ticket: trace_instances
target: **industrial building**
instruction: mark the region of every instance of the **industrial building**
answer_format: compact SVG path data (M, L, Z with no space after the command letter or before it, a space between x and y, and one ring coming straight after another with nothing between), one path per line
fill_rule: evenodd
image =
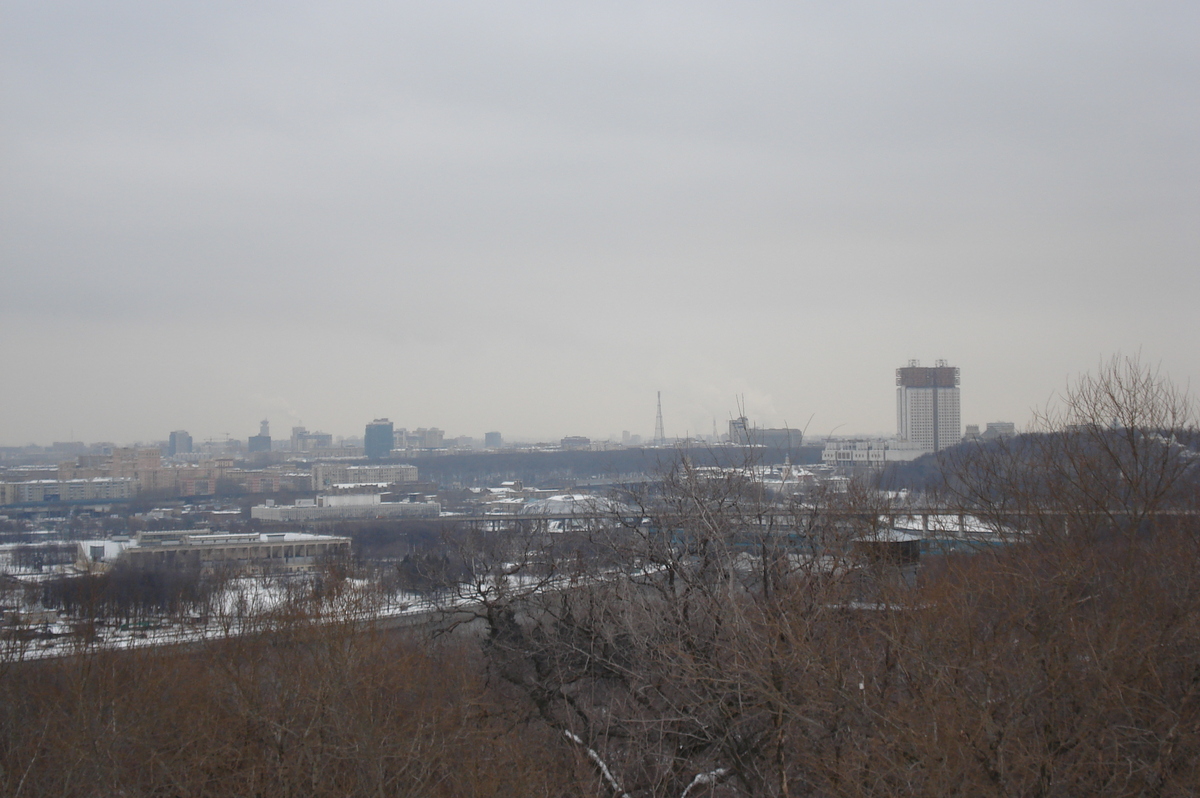
M729 420L728 426L728 439L730 443L742 446L760 446L785 449L799 447L803 442L803 434L801 430L786 428L763 428L752 426L745 416Z

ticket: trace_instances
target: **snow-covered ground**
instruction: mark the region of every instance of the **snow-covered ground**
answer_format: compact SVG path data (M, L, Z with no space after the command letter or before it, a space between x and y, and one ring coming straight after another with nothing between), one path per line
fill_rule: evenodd
M128 623L101 619L97 620L62 618L53 621L12 625L4 628L0 643L0 661L10 661L65 656L96 650L122 650L157 646L190 644L269 631L302 616L318 623L374 622L431 612L440 607L416 594L383 594L365 580L347 580L329 595L317 598L312 595L313 584L309 579L257 577L248 576L232 580L213 603L213 610L208 617L159 618L147 617Z
M436 613L470 611L484 603L566 589L622 575L619 571L596 573L586 576L533 574L519 563L508 563L498 571L458 585L435 596L384 592L367 579L345 579L323 595L314 595L315 581L307 576L246 576L231 580L212 606L212 613L207 618L145 618L129 623L60 618L56 621L7 628L8 636L0 639L0 661L52 658L102 650L125 650L158 646L194 644L280 629L297 620L321 624L352 623L374 624ZM656 569L651 566L634 575L644 575Z

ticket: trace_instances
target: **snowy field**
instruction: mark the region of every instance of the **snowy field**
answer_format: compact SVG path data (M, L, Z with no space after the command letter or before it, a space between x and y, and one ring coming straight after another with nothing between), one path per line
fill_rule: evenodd
M122 650L170 645L184 645L265 632L300 619L321 623L378 622L429 613L444 606L410 593L384 594L365 580L345 580L332 595L317 598L312 595L313 582L308 578L244 577L231 580L213 602L213 611L206 617L145 617L129 622L95 619L65 618L45 611L27 612L38 620L6 626L0 642L0 662L66 656L100 650Z

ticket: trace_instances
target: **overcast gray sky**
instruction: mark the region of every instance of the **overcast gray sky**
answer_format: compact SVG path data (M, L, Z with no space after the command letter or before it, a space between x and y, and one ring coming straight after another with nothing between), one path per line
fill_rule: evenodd
M894 369L913 357L961 366L963 423L1028 419L1030 410L1109 353L1139 351L1183 383L1200 378L1200 3L896 2L315 3L0 2L0 336L3 382L0 443L159 439L180 427L197 437L253 435L264 417L281 437L293 423L349 436L374 417L461 434L535 438L653 432L655 392L661 389L667 434L710 433L744 395L748 414L764 426L811 424L809 432L894 431Z

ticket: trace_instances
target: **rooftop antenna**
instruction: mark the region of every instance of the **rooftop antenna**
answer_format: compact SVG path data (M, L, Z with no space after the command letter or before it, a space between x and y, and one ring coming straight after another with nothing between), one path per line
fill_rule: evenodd
M657 412L654 435L654 444L657 446L665 446L666 440L661 404L661 390L657 394Z

